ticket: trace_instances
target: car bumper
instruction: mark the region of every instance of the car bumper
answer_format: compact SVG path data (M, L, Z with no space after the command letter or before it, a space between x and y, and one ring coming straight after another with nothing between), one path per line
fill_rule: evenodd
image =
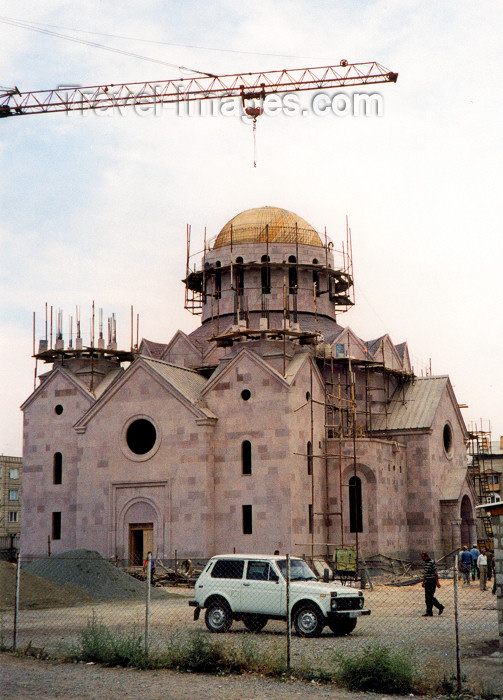
M331 619L350 618L354 618L371 614L370 610L359 609L359 610L336 611L332 611L327 614L327 618L330 620Z

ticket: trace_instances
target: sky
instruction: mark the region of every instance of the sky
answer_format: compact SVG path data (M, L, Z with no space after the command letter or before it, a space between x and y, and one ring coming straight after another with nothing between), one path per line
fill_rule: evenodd
M398 82L343 91L379 95L380 113L365 116L339 107L316 114L315 93L300 93L304 116L279 112L257 119L255 152L251 123L235 115L180 115L172 108L142 113L136 110L22 116L0 120L0 368L1 386L0 454L22 455L22 404L34 388L33 312L36 342L45 337L45 304L63 312L64 336L68 340L69 318L79 306L85 343L93 304L106 317L116 313L119 347L129 349L131 305L139 318L139 337L167 343L178 328L190 333L200 321L183 308L187 224L191 224L193 253L202 249L205 228L209 239L241 210L268 205L292 210L338 244L344 239L347 215L352 233L356 305L337 319L367 341L388 333L394 343L407 342L416 373L449 374L466 423L491 430L494 440L503 434L503 392L500 367L503 346L501 272L503 253L500 208L502 145L501 51L499 29L503 23L502 2L370 0L362 1L254 0L107 2L103 0L3 0L0 18L0 85L23 92L72 85L82 86L188 77L191 69L218 74L245 72L374 61L399 74Z

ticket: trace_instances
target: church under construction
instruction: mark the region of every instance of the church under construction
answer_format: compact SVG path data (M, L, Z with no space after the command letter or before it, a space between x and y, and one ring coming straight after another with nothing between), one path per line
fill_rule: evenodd
M339 251L302 218L281 208L263 207L238 213L204 248L201 261L187 255L186 308L202 317L200 326L188 335L179 329L168 343L143 340L139 347L118 351L113 318L109 322L109 337L84 344L80 332L65 339L60 327L54 343L42 340L36 358L50 365L24 406L22 553L46 554L49 540L52 553L79 548L95 549L103 555L138 564L149 549L159 557L203 558L222 552L284 552L330 556L336 548L354 545L365 558L377 554L409 558L426 549L437 557L476 540L475 495L467 472L466 429L448 376L415 376L406 343L395 345L388 335L366 341L338 323L338 313L353 305L350 237Z

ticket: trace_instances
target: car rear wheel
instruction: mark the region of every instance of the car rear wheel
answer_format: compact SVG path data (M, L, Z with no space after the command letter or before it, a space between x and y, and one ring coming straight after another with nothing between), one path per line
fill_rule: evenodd
M339 636L344 636L350 634L355 628L357 623L357 619L353 618L343 618L336 620L331 620L328 624L330 628L334 635Z
M223 601L216 601L211 603L210 603L205 612L205 623L209 631L215 633L220 633L227 632L230 628L232 624L232 614L227 604Z
M250 631L255 633L260 632L264 628L267 623L268 619L266 616L257 614L247 614L242 616L242 620L246 628Z
M304 604L299 606L295 612L293 618L293 623L296 631L300 636L310 638L320 636L321 633L325 624L325 621L320 611L313 604Z

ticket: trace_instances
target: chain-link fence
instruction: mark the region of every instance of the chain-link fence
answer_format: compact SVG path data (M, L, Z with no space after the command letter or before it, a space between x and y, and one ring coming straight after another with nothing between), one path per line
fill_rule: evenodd
M329 663L333 650L346 654L377 643L402 651L410 649L424 673L439 665L446 676L456 676L457 652L462 674L464 658L498 649L497 596L492 594L493 578L482 591L478 580L462 581L453 564L440 573L440 588L435 592L441 608L434 608L432 617L425 617L425 591L421 584L422 570L418 567L400 580L388 581L385 576L372 576L361 591L361 581L346 582L333 601L330 593L315 579L299 581L293 570L288 586L284 558L265 568L257 557L254 569L247 561L235 577L224 580L229 605L241 620L225 620L217 639L225 645L240 645L250 632L259 630L253 641L262 651L288 656L292 668L320 668ZM76 643L91 619L98 620L112 631L136 632L152 652L185 638L193 629L210 636L205 620L208 610L189 605L200 593L201 579L194 589L199 569L204 567L204 562L186 564L184 571L165 562L155 562L151 587L139 579L147 577L145 567L131 570L136 578L95 553L83 552L21 562L21 567L6 561L0 561L0 642L4 648L12 646L33 655L54 655ZM293 616L292 635L287 635L287 622L278 618L288 595L291 609L299 602L299 586L314 593L322 610L339 605L345 624L326 624L319 636L312 610L313 604L307 605L303 618ZM212 610L208 625L218 630L223 612ZM210 587L215 580L208 577L203 586ZM369 615L360 615L361 608L371 611ZM299 626L308 636L299 636Z

